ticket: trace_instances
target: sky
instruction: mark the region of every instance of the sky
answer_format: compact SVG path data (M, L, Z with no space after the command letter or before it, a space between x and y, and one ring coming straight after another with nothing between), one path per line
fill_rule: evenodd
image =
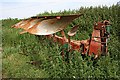
M34 16L40 13L42 13L46 11L48 12L52 11L53 12L57 12L65 10L74 9L79 9L82 5L82 7L99 6L110 6L114 4L118 4L116 3L120 1L118 0L0 0L0 19L13 18L21 18L19 19L28 18Z

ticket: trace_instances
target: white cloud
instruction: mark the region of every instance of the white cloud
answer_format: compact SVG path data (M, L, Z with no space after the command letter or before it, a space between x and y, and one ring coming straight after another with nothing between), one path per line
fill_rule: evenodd
M18 0L20 1L16 0L2 0L2 9L0 9L1 13L2 11L2 16L0 16L0 18L6 18L10 17L15 18L15 17L20 18L25 18L29 17L34 16L39 13L46 11L50 11L52 10L54 12L66 9L66 10L71 9L77 9L81 7L82 6L92 6L105 5L109 6L113 4L115 4L120 0L111 0L113 1L109 0ZM0 1L1 3L1 0Z
M96 3L103 2L118 2L120 0L0 0L0 2L57 2L55 3L59 2L63 2L61 3L66 2L98 2Z

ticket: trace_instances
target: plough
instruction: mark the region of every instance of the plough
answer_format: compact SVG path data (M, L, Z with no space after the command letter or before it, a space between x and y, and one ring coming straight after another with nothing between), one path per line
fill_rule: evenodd
M83 55L87 54L87 55L91 56L92 54L94 55L94 59L98 58L101 55L106 55L107 53L107 48L108 50L107 44L110 33L110 22L106 20L105 20L102 22L98 22L94 24L93 30L92 34L91 34L89 39L85 40L74 40L70 39L70 37L75 35L77 31L79 26L78 25L73 27L72 28L68 33L68 39L66 36L64 32L64 30L67 26L69 24L75 19L83 15L81 14L77 15L73 15L59 16L37 16L26 19L25 19L14 25L12 27L16 28L20 28L24 29L24 31L19 33L22 34L27 32L31 34L38 35L44 35L49 39L53 38L53 39L54 42L58 42L62 44L62 46L63 46L61 55L62 55L64 58L67 53L67 55L66 57L68 58L69 53L72 49L73 51L75 50L79 51ZM54 33L58 33L56 32L61 32L62 37L59 36Z

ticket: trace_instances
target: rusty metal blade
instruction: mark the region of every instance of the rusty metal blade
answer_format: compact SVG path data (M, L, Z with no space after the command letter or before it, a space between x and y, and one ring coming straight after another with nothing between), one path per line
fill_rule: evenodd
M24 20L14 25L13 27L17 28L21 28L32 34L39 35L46 35L53 34L62 30L66 28L67 25L71 22L73 22L71 21L78 17L82 15L68 15L66 16L41 16L39 17L35 16L37 17L32 17L29 19Z
M74 26L68 33L69 36L74 36L76 33L78 29L78 25L76 26Z
M16 24L11 27L17 28L21 28L25 30L27 30L36 24L36 23L41 21L41 19L34 19L30 18L30 19L23 20Z

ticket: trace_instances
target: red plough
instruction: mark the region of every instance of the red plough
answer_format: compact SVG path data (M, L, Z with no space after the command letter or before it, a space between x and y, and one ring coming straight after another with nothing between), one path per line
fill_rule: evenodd
M22 34L28 32L28 33L36 35L45 35L48 39L53 38L53 39L54 42L58 42L62 44L63 45L62 56L63 56L67 53L65 52L69 53L72 50L76 50L82 53L83 55L88 54L90 57L93 53L94 54L94 58L96 58L100 56L101 54L106 55L107 53L107 42L109 37L110 31L110 22L106 20L105 20L102 22L98 22L94 24L93 31L89 39L85 40L74 40L70 39L70 37L75 35L77 31L79 26L74 26L68 33L68 38L66 38L64 31L64 30L67 26L71 22L75 19L81 16L83 14L78 15L74 15L58 16L46 16L36 17L32 17L28 19L23 20L16 24L11 27L17 28L21 28L25 30L19 34ZM54 34L58 32L61 32L62 37L55 35L57 34Z

